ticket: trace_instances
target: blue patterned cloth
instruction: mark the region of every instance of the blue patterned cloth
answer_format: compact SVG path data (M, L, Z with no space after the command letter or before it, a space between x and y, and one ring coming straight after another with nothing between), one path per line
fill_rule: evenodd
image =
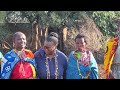
M12 50L8 52L4 55L4 59L2 60L1 67L1 78L4 79L9 79L12 71L14 67L20 59L20 57L13 51L15 50ZM31 63L34 67L36 67L35 60L28 58L30 59L26 59L26 61Z
M74 55L73 56L74 52L75 51L72 51L69 56L68 59L68 65L66 73L66 78L69 79L88 79L86 78L82 78L82 75L84 77L88 75L89 72L89 79L98 79L98 67L95 59L90 51L89 50L90 56L90 65L86 66L81 63L82 62L78 63L77 62L77 61ZM79 70L78 68L79 65ZM79 71L80 68L80 73Z

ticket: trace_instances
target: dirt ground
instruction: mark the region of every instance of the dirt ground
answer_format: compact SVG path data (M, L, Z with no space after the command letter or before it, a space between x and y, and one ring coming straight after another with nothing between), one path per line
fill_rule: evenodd
M99 79L106 79L105 76L104 67L103 69L103 64L98 64L99 75Z

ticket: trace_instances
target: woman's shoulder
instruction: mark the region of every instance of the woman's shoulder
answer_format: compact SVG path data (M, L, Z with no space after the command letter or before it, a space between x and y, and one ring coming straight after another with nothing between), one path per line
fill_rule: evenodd
M73 50L69 53L72 54L76 51Z
M32 58L34 58L34 55L32 51L28 49L24 49L24 51L27 57Z
M24 49L24 51L32 53L32 51L28 49Z
M57 54L60 59L61 57L61 60L65 60L65 62L68 58L66 54L65 56L65 53L57 49Z
M61 51L57 49L57 53L60 55L67 57L64 52Z
M69 51L69 56L73 56L73 55L75 51L73 49L70 53Z
M42 56L43 56L44 52L44 50L45 49L41 48L35 52L34 55L35 57Z
M14 50L12 50L8 51L8 52L4 54L3 58L5 58L2 60L13 61L13 59L16 55L15 56Z
M35 57L39 55L40 51L39 50L35 52L34 55Z
M11 50L9 51L4 54L4 57L10 55L12 55L14 51L15 50Z
M28 49L24 49L25 52L30 54L34 54L33 53L32 51Z

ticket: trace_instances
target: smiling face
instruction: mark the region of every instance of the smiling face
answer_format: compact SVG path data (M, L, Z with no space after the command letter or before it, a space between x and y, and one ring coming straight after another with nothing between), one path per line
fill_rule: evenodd
M86 43L84 38L76 38L76 42L75 40L77 50L82 51L84 51L86 48Z
M21 50L26 47L26 36L22 33L20 33L16 35L13 42L14 42L15 49L17 50Z
M55 50L57 46L51 41L52 42L45 41L44 44L43 48L44 48L46 55L53 55L55 52Z

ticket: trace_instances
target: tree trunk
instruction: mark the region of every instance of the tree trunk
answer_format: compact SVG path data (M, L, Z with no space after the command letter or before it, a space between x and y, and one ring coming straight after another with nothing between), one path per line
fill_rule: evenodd
M59 46L60 44L59 49L62 51L64 51L64 47L63 38L63 27L59 29L59 43L60 41Z
M69 28L66 27L64 28L63 29L63 42L66 42L67 38L67 32L68 34L67 29Z
M43 46L45 39L48 35L48 28L46 27L47 28L42 28L42 31L41 34L42 32L41 36L42 34L41 41L42 46Z
M41 48L41 43L42 35L42 31L39 23L38 26L38 43L37 41L38 45L38 49Z
M48 27L46 27L45 30L45 35L44 33L45 39L48 35Z
M32 27L32 40L30 45L30 49L33 51L39 50L38 49L41 45L41 43L39 41L39 25L40 24L36 23L32 25L33 29Z
M39 49L38 48L38 24L36 24L35 29L35 37L36 41L35 42L35 50Z

